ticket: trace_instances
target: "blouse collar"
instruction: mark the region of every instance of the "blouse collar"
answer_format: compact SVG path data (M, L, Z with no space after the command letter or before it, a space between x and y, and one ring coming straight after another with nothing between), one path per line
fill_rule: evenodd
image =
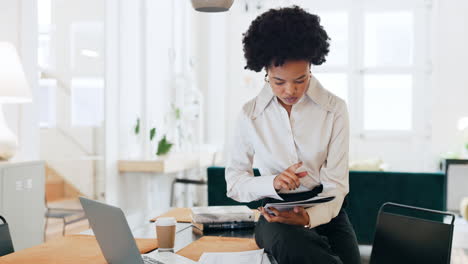
M315 103L327 111L332 111L332 107L330 99L330 95L328 91L324 89L318 80L313 76L312 76L310 80L308 89L306 95ZM251 119L256 119L266 108L270 104L274 97L274 95L270 86L269 83L265 83L265 84L261 91L255 99L255 104L253 109L250 115Z

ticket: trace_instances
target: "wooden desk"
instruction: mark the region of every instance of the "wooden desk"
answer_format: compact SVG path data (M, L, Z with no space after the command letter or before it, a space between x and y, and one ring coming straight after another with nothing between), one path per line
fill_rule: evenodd
M23 250L0 258L0 263L11 264L27 263L50 264L54 264L65 263L69 264L82 263L100 263L104 264L105 262L97 242L92 234L92 229L84 232L85 235L73 235L51 241L32 248ZM254 234L254 229L240 230L230 230L211 232L205 236L201 234L193 232L191 223L177 223L175 247L175 252L187 257L197 260L203 252L203 248L208 248L214 251L228 251L235 247L242 250L247 250L252 249L255 245L253 240ZM156 248L155 229L154 223L147 221L155 215L139 215L141 225L131 228L134 237L138 237L137 242L140 252L145 253L150 251ZM200 243L192 244L192 242L198 241L201 237L205 238ZM222 247L216 247L221 241L225 241ZM269 255L272 264L276 264L276 261ZM245 239L226 239L230 237L239 238ZM241 242L240 248L237 241Z
M55 239L37 246L15 252L2 257L1 256L0 263L5 264L20 264L25 263L48 264L61 264L59 263L76 264L86 263L95 264L105 264L106 262L98 244L94 236L84 235L71 235L56 239ZM147 253L157 248L157 240L153 238L154 239L136 239L137 245L141 253Z

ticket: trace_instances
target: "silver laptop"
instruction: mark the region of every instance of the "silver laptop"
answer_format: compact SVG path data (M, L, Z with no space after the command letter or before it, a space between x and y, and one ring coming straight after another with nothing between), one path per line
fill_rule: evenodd
M79 199L103 254L107 262L113 264L126 264L130 263L143 264L192 264L196 262L171 252L151 253L147 255L141 255L139 251L124 214L120 208L115 207L102 203L82 197Z

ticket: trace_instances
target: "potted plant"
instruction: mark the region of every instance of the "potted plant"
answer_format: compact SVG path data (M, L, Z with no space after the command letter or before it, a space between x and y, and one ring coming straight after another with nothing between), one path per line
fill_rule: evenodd
M162 157L168 154L173 146L172 142L168 141L166 135L164 134L159 140L157 144L157 149L156 147L155 155L159 157ZM149 130L149 135L150 143L157 138L156 137L156 128L154 127ZM137 137L140 133L140 118L137 118L136 124L134 128L134 132Z

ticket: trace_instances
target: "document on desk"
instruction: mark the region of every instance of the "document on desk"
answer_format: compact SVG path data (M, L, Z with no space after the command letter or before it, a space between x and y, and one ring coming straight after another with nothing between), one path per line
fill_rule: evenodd
M265 252L264 254L264 249L260 249L258 250L247 251L239 252L223 252L203 253L198 263L201 264L216 264L220 263L227 264L270 264L269 258Z
M309 199L297 201L290 202L286 202L268 203L264 206L268 213L273 214L273 212L268 208L273 207L279 211L286 211L291 210L295 207L298 206L302 207L307 208L314 206L318 204L327 202L331 201L336 197L334 196L328 196L326 197L316 196L314 197Z

